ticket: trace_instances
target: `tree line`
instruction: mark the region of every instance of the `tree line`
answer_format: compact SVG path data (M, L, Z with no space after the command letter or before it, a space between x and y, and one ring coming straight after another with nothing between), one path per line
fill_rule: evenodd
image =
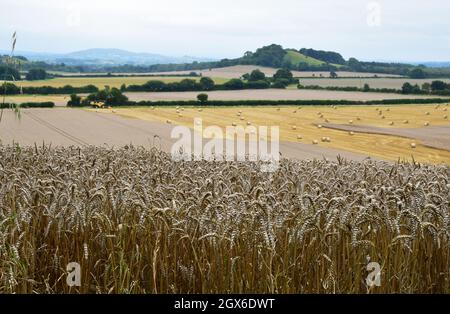
M75 87L68 85L61 87L44 86L38 87L30 87L32 86L24 87L20 87L12 83L3 83L0 87L0 95L6 94L7 95L30 94L34 95L37 94L43 95L56 94L61 94L84 93L93 93L99 91L99 90L96 86L92 85L83 86L79 87Z
M205 62L197 62L181 64L158 64L146 66L136 65L129 65L109 66L101 65L79 66L68 66L63 63L59 64L47 64L44 62L26 62L22 63L23 70L38 69L68 72L93 73L97 72L114 73L143 73L177 71L193 71L232 66L237 65L256 65L302 71L346 71L371 73L394 74L416 78L427 78L450 77L450 67L433 68L429 68L423 65L416 66L411 64L378 62L365 62L352 58L345 60L339 53L331 51L326 51L302 48L298 50L292 49L307 56L325 62L321 65L314 65L302 62L293 64L284 58L287 54L288 50L279 45L273 44L258 49L254 52L248 51L241 58L229 59L223 59L219 61Z

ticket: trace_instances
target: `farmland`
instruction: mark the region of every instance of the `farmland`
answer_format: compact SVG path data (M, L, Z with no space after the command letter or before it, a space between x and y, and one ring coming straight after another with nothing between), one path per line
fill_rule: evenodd
M198 80L201 78L195 77L188 77L190 76L182 77L158 76L130 76L126 77L59 77L47 80L27 81L21 81L16 84L24 87L29 86L38 87L43 86L62 87L68 85L75 87L79 87L91 84L103 89L106 85L113 87L120 88L122 84L129 85L141 85L151 80L157 80L165 82L165 83L178 82L184 79L191 79ZM227 81L229 79L214 78L215 83L221 84Z
M323 87L354 87L363 88L364 84L368 84L372 88L380 89L384 88L400 90L404 83L408 82L414 85L416 84L420 86L425 83L431 83L437 79L422 79L400 78L341 78L337 79L325 78L315 78L309 79L304 77L299 83L305 86L311 86L315 85ZM440 80L450 84L450 79L440 79Z
M237 293L449 293L449 252L448 203L450 167L446 166L419 166L411 164L392 164L372 161L354 162L339 160L335 162L282 160L278 171L268 174L257 170L258 164L246 163L176 162L163 152L129 146L118 149L94 147L80 148L22 147L0 147L0 199L2 228L0 234L1 293ZM71 287L66 283L66 264L79 262L82 280L79 286ZM368 287L366 266L370 263L382 264L381 285Z
M306 90L290 89L286 90L280 89L265 89L263 90L248 90L226 91L216 91L208 92L209 100L299 100L346 100L361 101L391 99L399 99L436 98L432 96L420 95L407 95L388 93L376 93L354 92L319 90ZM138 101L143 100L196 100L199 92L136 92L134 93L126 93L130 100Z
M280 140L290 142L312 144L314 140L319 142L319 146L353 152L388 160L411 160L411 157L420 162L450 164L450 147L422 145L418 138L397 135L375 134L368 132L356 132L351 136L348 131L326 128L327 124L340 125L358 125L377 126L385 129L408 128L418 131L412 134L426 134L429 127L449 125L449 120L445 118L449 106L409 105L403 106L339 106L335 108L320 106L305 106L300 109L292 106L272 107L261 107L203 108L201 112L193 108L187 108L181 113L174 108L118 108L114 110L115 114L130 118L152 121L158 121L164 123L169 120L176 124L192 127L194 118L198 117L203 119L204 126L213 125L224 127L235 124L245 126L247 122L253 125L271 125L280 126ZM439 142L448 137L448 131L444 131L437 134L435 140ZM322 137L329 137L331 142L321 142ZM410 148L413 142L418 144L416 148ZM405 123L405 117L408 117L408 124ZM318 125L324 126L319 129ZM425 127L426 122L429 126Z
M254 90L218 91L207 92L210 100L227 100L231 101L248 100L337 100L364 101L390 99L413 99L436 98L435 96L419 95L407 95L379 93L352 92L320 90L300 90L293 88L285 90L276 89ZM197 95L201 92L128 92L124 94L132 101L155 101L159 100L172 101L197 100ZM69 99L68 95L14 95L5 97L6 102L16 103L53 101L58 106L65 106Z
M258 68L268 76L272 76L276 73L277 69L268 67L251 65L238 65L234 66L219 68L214 68L207 70L195 70L194 72L201 74L203 76L215 77L228 78L238 78L247 73L249 73ZM337 73L339 77L374 77L376 74L380 77L401 77L396 75L369 73L338 71ZM329 77L330 72L322 71L291 71L295 77ZM156 75L161 74L166 74L187 75L192 71L174 71L170 72L166 72L152 73Z

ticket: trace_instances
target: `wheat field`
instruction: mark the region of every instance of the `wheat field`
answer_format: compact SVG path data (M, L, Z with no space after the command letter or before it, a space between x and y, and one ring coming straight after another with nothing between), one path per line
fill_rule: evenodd
M450 293L449 207L450 171L449 166L429 166L417 164L393 164L372 161L350 162L340 159L334 162L281 160L279 169L273 173L261 173L257 163L174 162L168 155L157 150L129 146L118 149L92 147L69 148L0 146L0 293L418 293ZM66 283L66 264L76 262L81 265L81 287L69 287ZM369 262L379 263L381 270L381 286L366 286L367 266Z

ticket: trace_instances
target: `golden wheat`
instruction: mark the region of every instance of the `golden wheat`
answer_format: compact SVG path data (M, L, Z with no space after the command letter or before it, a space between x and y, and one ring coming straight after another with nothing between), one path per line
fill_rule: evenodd
M234 162L176 162L160 151L128 146L120 149L98 148L0 147L0 293L359 293L450 293L449 209L450 195L450 168L446 166L429 166L403 163L393 164L372 161L352 162L339 158L334 162L322 160L298 161L283 159L275 173L260 173L258 163ZM365 282L367 260L382 264L381 286L368 289ZM80 263L82 275L81 287L69 287L66 283L66 265L72 262Z

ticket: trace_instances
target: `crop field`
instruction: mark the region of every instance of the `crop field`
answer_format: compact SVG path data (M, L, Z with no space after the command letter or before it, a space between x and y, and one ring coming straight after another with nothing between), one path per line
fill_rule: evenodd
M404 83L408 82L413 85L417 84L421 87L425 83L431 83L437 79L421 79L399 78L341 78L337 79L325 78L317 78L311 79L305 78L301 79L300 83L305 86L310 86L315 85L323 87L354 87L363 88L364 84L368 84L372 88L378 88L401 89ZM445 82L450 84L450 79L438 79Z
M231 126L234 122L237 126L258 125L280 127L280 141L311 144L316 141L315 145L369 155L382 159L395 161L399 159L410 160L414 159L421 162L450 164L450 145L448 141L450 134L450 129L443 129L433 133L434 128L449 126L448 114L449 104L443 105L354 106L305 106L301 107L289 106L257 107L203 107L200 112L197 108L185 108L181 111L173 107L169 108L158 107L154 108L114 108L114 114L125 117L165 123L169 120L174 124L193 127L193 118L202 118L204 127L215 125L222 127ZM375 134L369 131L348 131L326 128L330 125L375 126L391 131L392 135L386 134ZM397 129L410 129L410 135L396 134ZM329 141L322 141L323 138L329 138ZM432 141L432 145L427 144Z
M180 77L152 76L131 76L129 77L60 77L46 80L28 81L19 81L17 84L24 87L29 86L38 87L43 86L62 87L68 85L75 87L90 85L94 85L99 88L103 88L107 85L111 87L120 88L121 84L130 85L141 85L151 80L159 80L167 83L174 82L178 82L184 79L191 79L198 80L201 78L195 77ZM228 79L216 78L212 78L217 84L221 84L229 80Z
M440 98L435 96L421 95L406 95L394 93L362 92L333 91L325 90L284 89L265 89L261 90L243 90L221 91L213 91L207 92L210 100L233 100L237 101L242 100L328 100L340 100L363 101L375 100L396 99L409 99ZM165 100L169 101L182 100L197 100L198 92L129 92L125 93L131 100L137 101L148 100Z
M12 96L6 96L5 98L5 102L8 103L14 103L19 104L27 102L54 102L56 106L66 106L68 101L70 100L70 96L68 95L14 95ZM3 97L0 98L3 100Z
M215 68L208 70L194 70L195 73L200 73L204 76L214 77L229 78L239 78L245 74L251 72L256 69L259 69L263 72L268 76L271 77L275 74L278 69L274 68L260 66L248 65L237 65L239 66L234 66L219 68ZM376 74L380 77L401 77L397 75L370 73L354 72L338 71L337 73L339 77L374 77ZM291 71L295 77L329 77L330 72L323 71ZM174 74L181 75L188 74L192 71L173 71L171 72L166 72L152 73L156 75L159 74Z
M256 163L175 162L168 155L159 151L130 146L119 149L93 147L81 148L72 147L66 148L0 146L0 269L0 293L315 293L450 293L449 200L450 167L368 161L350 162L341 159L335 162L282 160L276 173L261 173ZM68 287L66 265L79 262L82 280L79 287ZM380 285L369 287L366 283L369 262L381 265Z
M210 100L344 100L361 101L391 99L437 98L435 96L417 95L410 95L378 93L352 92L339 91L317 90L299 90L294 87L285 90L279 89L251 90L223 91L215 91L207 92ZM140 101L147 100L151 101L164 100L172 101L197 100L197 95L201 92L125 92L126 96L133 101ZM58 106L65 106L70 97L67 95L14 95L5 97L6 102L15 103L52 101ZM86 96L81 93L80 96Z

